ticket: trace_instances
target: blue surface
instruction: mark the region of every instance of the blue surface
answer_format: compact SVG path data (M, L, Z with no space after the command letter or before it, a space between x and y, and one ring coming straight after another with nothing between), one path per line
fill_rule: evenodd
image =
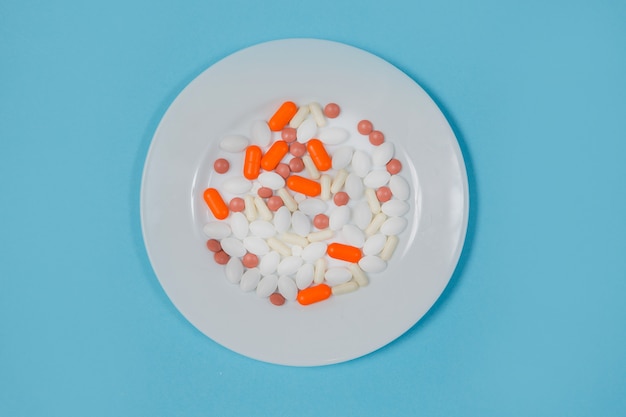
M170 1L46 2L3 0L0 5L0 416L257 416L412 415L435 416L626 416L626 63L626 5L623 1L425 2L390 1L246 2ZM315 37L348 43L379 55L403 70L427 90L449 118L464 151L470 177L472 206L467 242L459 267L441 299L422 321L392 344L363 358L334 366L302 369L264 364L235 354L207 339L182 318L159 286L144 249L139 220L139 191L144 158L159 120L181 89L205 68L243 47L284 37Z

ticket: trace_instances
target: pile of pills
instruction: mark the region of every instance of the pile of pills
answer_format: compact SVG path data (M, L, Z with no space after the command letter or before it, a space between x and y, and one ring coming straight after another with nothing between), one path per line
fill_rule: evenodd
M367 151L349 146L350 132L342 127L328 125L328 119L336 119L342 111L336 103L330 103L323 107L315 102L298 107L294 102L285 101L267 121L259 120L253 122L250 137L235 135L223 137L219 144L223 156L214 161L213 169L217 175L235 174L224 180L219 188L210 187L204 190L203 197L214 219L205 224L202 230L208 239L206 244L218 264L224 265L226 278L245 292L255 292L275 305L282 305L287 301L296 301L303 305L315 303L336 295L349 293L369 284L369 275L384 271L399 242L398 235L408 227L409 198L411 191L407 180L401 176L402 164L395 156L395 147L367 120L361 120L356 127L363 140L369 142ZM231 173L231 161L242 161L241 172Z

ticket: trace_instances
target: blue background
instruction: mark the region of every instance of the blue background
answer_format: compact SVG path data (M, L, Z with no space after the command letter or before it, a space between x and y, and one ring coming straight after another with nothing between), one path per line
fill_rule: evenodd
M410 415L437 416L625 416L626 408L626 3L622 1L379 1L131 1L112 0L104 2L2 0L0 9L0 416L288 416L353 416ZM347 363L317 368L292 368L261 363L228 351L198 332L176 310L159 285L146 254L140 229L139 196L143 163L157 124L176 95L205 68L245 46L285 37L315 37L343 42L375 53L400 68L426 89L449 119L464 152L470 178L472 208L466 247L449 287L427 316L402 337L377 352Z

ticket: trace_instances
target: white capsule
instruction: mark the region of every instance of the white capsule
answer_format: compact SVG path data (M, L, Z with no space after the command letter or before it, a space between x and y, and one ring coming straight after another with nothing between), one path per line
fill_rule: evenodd
M304 237L294 233L290 233L286 232L286 233L281 234L280 239L284 242L293 245L305 246L309 244L308 240ZM293 249L292 247L292 251L293 253Z
M344 186L346 180L349 174L345 169L340 169L331 183L331 187L330 189L332 194L334 194L340 191Z
M312 243L315 242L321 242L331 238L334 236L334 231L330 229L326 229L320 231L309 233L307 236L307 240Z
M346 225L350 219L350 210L348 206L344 205L345 206L340 206L333 209L329 216L329 228L334 231L342 229L344 225Z
M409 209L409 205L405 201L393 199L386 202L381 205L381 209L383 213L384 213L388 216L394 217L398 217L403 215L407 213Z
M381 212L374 216L374 217L370 223L366 228L364 231L365 235L369 237L377 232L385 221L386 221L387 217L384 213Z
M382 233L377 233L367 238L363 247L363 255L369 256L378 255L382 250L388 238Z
M271 251L266 255L262 257L259 263L259 268L262 275L269 275L275 272L280 261L280 254L275 251Z
M305 214L300 211L295 211L291 217L291 221L292 227L295 233L301 236L306 237L309 233L311 229L311 221Z
M272 171L266 171L268 172L263 172L258 176L258 180L261 186L269 188L273 190L277 190L285 186L285 182L284 178L277 173Z
M266 121L262 120L257 120L252 123L251 130L251 137L252 141L262 147L266 147L270 144L272 135L269 126Z
M371 188L367 188L365 191L366 200L371 212L375 214L379 213L381 208L380 203L376 195L375 191Z
M296 284L299 289L303 289L308 287L312 284L314 276L314 268L313 264L305 263L298 270L296 274Z
M313 217L318 214L325 212L327 209L327 203L321 199L315 198L309 198L299 203L299 210L308 216Z
M345 129L338 127L328 127L320 132L318 136L319 140L328 145L337 145L346 141L349 137L349 132Z
M229 135L222 138L219 145L221 149L228 152L235 153L241 152L246 149L249 144L249 139L244 136L240 135Z
M362 180L359 176L354 173L350 173L346 179L344 188L350 199L356 200L362 198L364 190L364 186Z
M258 196L254 198L254 204L257 210L258 216L261 220L268 221L268 222L272 220L273 216L273 215L271 211L267 206L265 202L262 198Z
M270 237L272 238L267 239L267 243L270 248L278 253L283 256L291 256L292 254L291 249L283 242L274 237Z
M296 256L288 256L282 260L279 264L277 268L277 272L279 276L282 275L288 275L295 274L302 264L304 260L300 257Z
M309 112L309 107L306 105L300 107L289 123L290 128L295 128L297 129L306 118L308 116Z
M305 155L301 158L307 172L312 179L319 179L321 175L320 172L314 163L309 155Z
M381 272L386 269L387 265L386 261L377 256L364 256L359 260L358 264L361 269L366 272L371 273L376 273Z
M336 285L341 284L347 282L352 278L352 274L347 268L341 267L333 267L328 269L325 273L325 279L329 285Z
M362 178L366 176L370 171L372 167L372 163L369 154L361 150L356 150L353 155L352 160L352 166L353 172L357 175Z
M251 291L255 290L260 280L261 276L260 272L258 268L251 268L244 272L241 278L240 285L241 290L245 292Z
M249 228L249 223L245 216L242 212L232 212L230 218L230 225L232 232L234 236L241 240L247 236Z
M355 281L349 281L342 284L337 285L332 287L332 292L333 296L342 295L356 291L360 287L358 283Z
M297 142L305 143L316 135L317 131L317 125L313 119L306 119L301 123L297 129Z
M248 221L251 222L255 220L257 216L257 212L254 200L254 197L251 195L246 195L244 198L245 204L244 209L244 213Z
M260 279L256 289L257 296L264 298L268 297L277 290L278 278L276 275L267 275Z
M283 297L287 300L291 301L295 300L297 296L298 290L297 286L293 279L287 276L281 276L278 280L278 290Z
M322 127L326 126L327 123L321 107L319 103L315 102L313 102L308 104L311 115L313 118L318 127Z
M231 226L228 225L228 223L220 221L213 221L205 224L203 228L203 231L206 236L213 239L223 239L231 234Z
M247 193L252 187L252 182L248 180L243 177L233 177L224 181L223 186L224 190L230 193L239 195Z
M352 147L344 146L335 151L332 156L332 168L336 170L342 169L348 166L352 159L354 150Z
M262 238L266 239L271 237L276 234L276 229L273 224L268 221L262 220L255 220L249 224L249 230L252 235Z
M367 174L363 180L364 186L375 189L379 188L387 184L391 176L388 171L384 170L374 170Z
M365 230L370 223L372 218L372 212L367 202L362 201L356 204L353 209L352 217L354 224L362 230Z
M244 268L242 263L240 259L236 257L231 257L225 266L225 274L227 278L231 283L235 284L239 283L244 272Z
M314 242L304 246L301 256L303 260L309 262L313 262L325 255L327 247L327 243L321 242Z
M323 200L329 200L331 197L331 189L330 191L331 183L331 178L328 174L323 174L320 179L320 188L321 186L320 198Z
M313 282L316 284L321 284L324 280L326 270L326 266L327 264L325 258L324 259L323 257L316 260L314 266L314 277Z
M356 281L360 287L364 287L368 285L369 284L369 280L367 276L363 270L356 264L350 263L352 264L349 264L348 268L352 274L354 281Z
M408 222L405 217L390 217L381 225L380 230L381 233L388 236L391 235L397 235L406 229Z
M365 236L362 230L354 225L350 224L345 224L342 229L342 233L348 244L352 246L359 247L363 247L365 240Z
M410 188L408 182L402 177L398 175L392 175L389 181L389 187L394 197L400 200L407 200L410 195Z
M291 194L284 188L282 188L277 191L278 196L283 200L284 204L284 205L289 211L293 212L297 210L298 206L298 204Z
M242 241L236 238L228 237L221 240L221 244L222 250L232 257L241 257L246 254L246 250L244 246Z
M243 244L245 248L248 252L252 253L258 256L263 256L269 253L269 247L266 241L259 237L254 236L250 236L243 239Z
M392 158L395 152L393 142L385 142L380 145L375 147L372 153L372 162L374 166L379 167L384 167Z
M291 214L289 210L286 206L282 206L274 213L273 223L277 233L284 233L290 228L291 224Z
M391 235L392 236L388 236L387 241L380 254L380 258L384 260L389 260L392 256L398 244L399 240L397 236Z

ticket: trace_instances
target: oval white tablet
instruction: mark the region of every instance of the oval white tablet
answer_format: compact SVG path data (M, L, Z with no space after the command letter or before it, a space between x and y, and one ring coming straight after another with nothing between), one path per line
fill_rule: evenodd
M247 193L252 187L252 182L248 180L243 177L234 177L228 179L224 181L223 186L224 190L230 193L234 194L238 194L238 195Z
M232 257L242 257L246 254L246 250L244 246L242 241L236 238L228 237L221 240L221 244L222 250Z
M373 273L381 272L386 269L387 265L386 261L383 260L377 256L364 256L359 260L358 264L361 269L366 272Z
M285 186L285 182L284 178L275 172L267 171L269 172L264 172L259 175L258 178L259 183L264 187L269 188L273 190L277 190Z
M352 277L352 273L347 268L339 267L330 267L325 273L324 277L326 281L327 281L329 285L336 285L344 283L349 281Z
M235 284L239 283L244 272L244 268L242 263L240 259L236 257L231 257L227 263L225 267L225 274L227 278L231 283Z
M363 184L368 188L376 189L383 186L387 184L391 176L388 171L384 170L375 170L368 173L363 180Z
M273 224L268 221L262 220L255 220L249 224L249 230L252 235L258 237L266 239L271 237L276 234L276 229Z
M336 145L345 142L349 137L349 133L346 129L339 127L328 127L321 130L318 135L319 140L328 145Z
M214 221L208 223L204 225L203 230L204 234L208 237L214 239L223 239L231 234L231 226L228 225L228 223L220 221Z
M372 162L374 166L381 167L385 166L392 158L395 152L393 143L387 141L378 146L376 146L372 153Z
M252 123L251 130L251 137L252 141L262 147L266 147L270 144L271 140L271 131L266 121L262 120L257 120Z
M268 297L273 293L274 293L277 288L278 281L278 277L275 275L268 275L261 278L257 286L256 292L258 297L264 298Z
M352 166L353 172L361 178L366 176L370 171L372 167L372 163L369 154L362 150L356 150L353 155L352 160Z
M347 147L342 147L335 151L332 156L332 168L336 170L342 169L346 167L350 164L353 155L354 149L346 146Z
M405 217L390 217L381 225L380 230L381 233L388 236L391 235L399 235L402 231L406 229L408 222Z
M229 135L222 138L219 145L221 149L225 151L234 153L241 152L249 145L249 139L242 135Z
M241 240L247 236L249 228L249 223L245 215L241 212L231 212L230 223L232 232L234 236Z
M410 188L408 182L402 177L398 175L392 175L389 181L389 187L394 197L400 200L407 200L410 195Z
M386 202L381 205L381 211L388 216L392 217L396 217L401 216L407 213L409 209L409 205L405 201L399 200L391 200Z

